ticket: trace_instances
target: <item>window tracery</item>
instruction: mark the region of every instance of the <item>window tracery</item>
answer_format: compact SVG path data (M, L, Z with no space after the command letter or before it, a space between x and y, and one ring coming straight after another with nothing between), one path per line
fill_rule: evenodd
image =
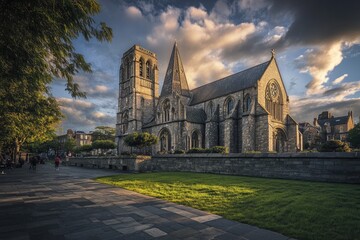
M266 106L267 111L272 115L274 119L278 120L282 120L282 96L279 85L278 84L275 80L271 80L267 85L265 94Z

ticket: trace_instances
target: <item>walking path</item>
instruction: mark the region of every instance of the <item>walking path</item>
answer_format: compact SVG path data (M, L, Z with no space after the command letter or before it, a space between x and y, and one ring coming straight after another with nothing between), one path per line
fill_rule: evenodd
M20 169L7 170L5 175L0 175L0 239L44 239L48 240L61 239L135 239L139 240L144 239L205 239L278 240L290 239L278 233L252 226L228 220L216 215L150 197L126 190L94 182L92 178L119 173L111 170L87 169L76 167L62 167L56 172L52 164L45 165L38 165L36 171L29 170L27 165Z

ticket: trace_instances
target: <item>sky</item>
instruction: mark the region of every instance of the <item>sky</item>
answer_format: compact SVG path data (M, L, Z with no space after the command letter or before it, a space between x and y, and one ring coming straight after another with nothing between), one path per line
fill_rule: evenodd
M269 60L271 56L271 49L275 49L277 62L290 100L290 114L297 122L310 121L323 111L330 111L336 116L343 116L353 111L355 122L359 122L360 108L360 13L360 1L354 0L232 0L203 1L177 0L138 1L100 0L101 12L94 17L96 23L105 22L113 29L113 40L109 43L102 43L95 40L86 41L81 37L73 41L75 48L92 65L93 73L78 73L74 79L87 94L87 99L73 99L65 90L65 81L56 78L51 87L53 94L57 99L65 117L58 130L59 135L69 129L91 132L97 126L110 126L115 127L116 119L120 61L123 53L136 44L140 45L157 54L158 61L160 90L173 45L177 41L190 89L203 85Z

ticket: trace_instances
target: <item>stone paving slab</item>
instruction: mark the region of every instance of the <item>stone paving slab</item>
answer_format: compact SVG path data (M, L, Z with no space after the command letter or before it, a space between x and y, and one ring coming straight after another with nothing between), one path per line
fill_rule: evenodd
M53 164L38 165L36 172L26 167L7 171L5 175L0 175L0 239L24 239L28 240L55 239L102 239L109 240L118 239L135 240L148 239L169 239L173 240L182 239L203 239L276 240L290 240L290 238L278 233L245 224L227 220L219 216L185 206L175 204L127 190L98 183L91 179L97 177L118 174L124 174L113 170L89 169L77 167L61 167L59 171L55 171Z

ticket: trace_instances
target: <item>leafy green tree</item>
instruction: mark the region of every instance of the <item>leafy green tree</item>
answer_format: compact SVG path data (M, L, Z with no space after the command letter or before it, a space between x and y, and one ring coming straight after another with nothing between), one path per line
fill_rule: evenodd
M144 147L148 147L153 145L157 143L158 141L158 140L157 136L154 135L147 132L137 133L139 132L134 132L134 133L127 135L124 139L125 144L130 147L134 147L139 149L141 151Z
M107 150L116 148L116 146L114 142L110 140L97 140L92 143L92 148L95 149Z
M64 149L66 153L72 152L74 151L76 146L76 142L75 139L71 138L69 138L69 140L68 138L64 144Z
M29 79L27 81L47 81L48 84L55 77L63 78L67 80L66 88L73 97L85 97L84 93L80 91L78 84L74 82L73 76L80 71L90 72L91 68L90 64L86 62L82 54L77 53L73 45L72 40L81 36L88 41L93 37L100 41L110 41L112 37L112 30L104 22L96 23L92 16L100 12L100 6L96 0L84 0L80 1L68 0L36 0L28 1L22 0L18 1L6 0L0 0L1 7L0 16L1 21L0 36L0 63L2 76L9 80L16 81L21 79Z
M360 123L357 123L354 127L354 128L349 131L348 139L352 146L359 148L360 148Z
M1 9L0 14L1 25L0 30L0 101L1 105L0 112L0 151L6 148L12 151L14 156L24 142L45 141L54 133L55 126L60 122L62 116L57 102L52 96L49 85L55 78L65 79L66 90L74 97L85 97L85 93L80 90L79 86L74 80L74 75L80 71L91 72L91 65L85 61L83 56L75 51L72 40L82 36L87 41L94 37L100 41L110 41L112 37L112 30L103 23L96 23L92 17L100 11L100 6L96 0L84 0L80 1L66 0L40 0L24 1L0 0Z
M93 151L93 149L92 145L88 144L84 145L83 145L75 148L75 152L77 153L86 152L90 152L92 149Z
M96 127L94 132L92 134L92 139L93 141L102 140L110 140L114 142L115 138L115 128L107 126L100 126Z
M320 149L320 152L350 152L351 150L348 144L348 143L343 142L338 140L330 140L332 141L328 141L323 144Z

